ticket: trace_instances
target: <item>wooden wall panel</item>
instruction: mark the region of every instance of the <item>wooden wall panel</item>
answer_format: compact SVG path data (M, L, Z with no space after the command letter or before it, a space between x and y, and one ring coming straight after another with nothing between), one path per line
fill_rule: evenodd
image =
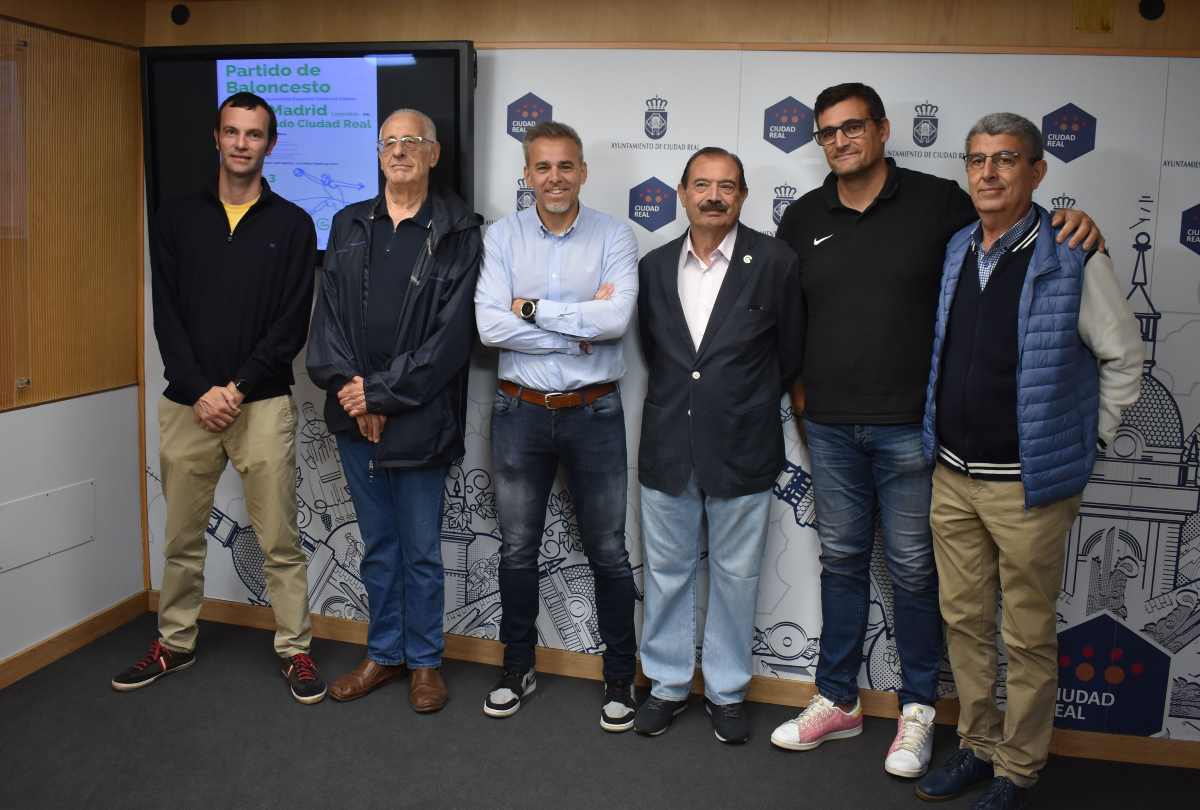
M143 0L33 0L0 0L0 15L58 30L137 47L143 43L145 17Z
M0 155L4 156L0 168L0 410L12 407L16 401L16 380L29 374L29 337L27 168L25 158L24 112L26 105L26 46L16 26L0 20L0 97L6 102L0 112Z
M141 259L140 104L137 53L131 49L21 25L4 24L9 36L26 40L24 132L28 191L27 252L28 375L32 385L16 391L15 406L29 405L137 383L140 263ZM0 390L13 384L11 376L0 380ZM21 309L19 296L12 297L12 307ZM14 345L16 358L21 359L20 345Z
M1151 23L1140 18L1135 0L1061 0L1057 3L1039 0L865 0L842 4L833 0L748 0L734 5L714 0L612 0L606 3L565 3L560 0L414 0L401 5L375 0L342 0L334 5L318 0L212 0L188 3L193 15L187 25L177 26L168 18L173 0L149 0L145 4L145 41L149 45L234 43L469 39L486 48L553 44L685 47L766 47L820 49L1057 51L1136 52L1200 56L1200 0L1169 0L1165 17ZM1111 32L1076 30L1076 19L1091 18L1111 7Z

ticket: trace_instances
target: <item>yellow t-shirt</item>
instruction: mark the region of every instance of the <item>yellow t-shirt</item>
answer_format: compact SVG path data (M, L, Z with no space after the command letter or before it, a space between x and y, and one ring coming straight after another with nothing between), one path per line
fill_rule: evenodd
M221 201L228 218L231 233L235 230L238 224L247 211L258 201L258 196L252 200L243 204L231 204Z

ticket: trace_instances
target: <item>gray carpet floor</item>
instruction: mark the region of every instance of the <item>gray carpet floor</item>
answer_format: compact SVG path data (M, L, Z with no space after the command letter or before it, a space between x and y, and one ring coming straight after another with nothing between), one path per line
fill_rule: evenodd
M155 617L148 614L0 692L0 808L831 808L930 810L932 806L914 797L912 784L884 774L881 761L894 733L894 721L868 718L863 735L804 753L779 752L768 743L771 730L796 711L787 707L749 703L754 735L747 746L729 747L715 741L701 704L694 703L661 738L605 733L597 726L601 687L596 682L539 674L537 691L517 715L501 721L484 717L479 705L496 676L494 668L448 661L443 669L452 694L448 707L436 715L416 715L408 706L406 684L389 684L361 701L303 706L294 702L277 670L269 632L203 622L196 665L135 693L113 693L108 679L142 654L155 633ZM1034 796L1038 808L1194 808L1200 788L1198 771L1053 757ZM363 650L353 645L317 640L312 652L327 679L354 667ZM935 763L955 746L952 728L938 727ZM970 796L938 805L948 810L970 807Z

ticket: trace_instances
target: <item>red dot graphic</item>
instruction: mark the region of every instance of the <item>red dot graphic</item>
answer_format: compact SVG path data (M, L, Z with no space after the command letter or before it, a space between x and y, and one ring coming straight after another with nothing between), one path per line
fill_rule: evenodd
M1083 657L1090 659L1094 657L1095 653L1094 647L1090 644L1084 646L1082 650Z
M1110 660L1115 662L1121 660L1124 655L1124 650L1119 647L1115 647L1110 651L1109 656Z
M1111 685L1118 685L1124 681L1126 676L1124 670L1120 667L1115 665L1111 665L1105 669L1104 677L1106 682Z
M1091 680L1095 677L1095 669L1092 664L1085 662L1080 664L1075 668L1075 673L1078 680L1083 682L1087 682Z
M1143 674L1145 668L1142 662L1138 661L1133 664L1130 668L1131 672L1136 676L1139 676Z
M1066 655L1061 655L1059 659L1059 664L1060 668L1065 668L1070 666L1072 662L1071 656Z

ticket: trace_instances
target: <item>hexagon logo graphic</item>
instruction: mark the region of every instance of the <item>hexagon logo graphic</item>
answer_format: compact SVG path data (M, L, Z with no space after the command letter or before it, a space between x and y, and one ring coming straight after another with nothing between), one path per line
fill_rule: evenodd
M1059 671L1055 723L1056 727L1144 736L1156 734L1162 729L1171 661L1167 652L1129 628L1111 614L1103 613L1081 624L1059 633Z
M676 217L676 207L677 195L673 187L656 177L651 177L629 190L629 216L633 221L652 232L674 221Z
M1074 104L1069 103L1043 116L1042 125L1045 152L1058 158L1064 162L1069 162L1090 152L1095 148L1097 125L1097 119Z
M1200 255L1200 203L1183 211L1181 217L1180 241L1183 246Z
M791 153L813 139L813 114L811 108L790 96L766 108L764 115L763 137L769 143L786 153Z
M516 206L516 211L522 211L534 205L536 201L534 193L532 189L525 181L523 177L517 179Z
M508 134L519 141L523 141L525 132L540 122L552 120L553 110L552 105L530 92L508 105L506 114L507 120L506 126Z

